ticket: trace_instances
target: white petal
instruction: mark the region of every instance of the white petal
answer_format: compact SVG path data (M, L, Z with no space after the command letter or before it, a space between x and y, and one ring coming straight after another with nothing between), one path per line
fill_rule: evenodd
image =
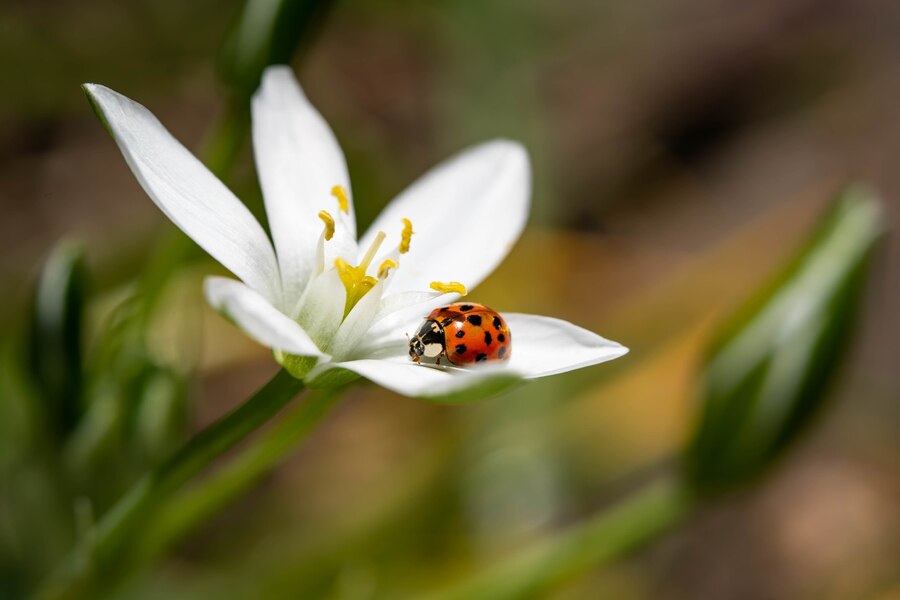
M296 300L308 281L314 264L316 245L323 226L318 217L319 210L327 210L336 220L335 236L326 245L325 265L329 267L337 255L353 261L356 254L356 235L352 199L348 215L339 210L337 200L330 194L334 185L342 185L350 194L350 182L344 157L337 140L326 122L308 100L288 67L278 66L267 69L263 76L261 86L252 99L252 123L255 160L270 225L281 268L286 298Z
M207 300L213 308L231 320L250 337L260 343L271 348L302 356L327 356L320 351L301 326L279 311L261 295L247 286L235 280L218 277L208 277L204 283L204 289Z
M439 292L410 292L387 295L382 298L374 320L378 321L388 316L400 313L397 317L403 319L408 311L420 312L423 319L432 308L444 304L450 304L457 298L459 294L443 294Z
M329 364L326 368L343 368L354 372L385 388L403 395L436 399L445 402L460 402L495 393L520 380L520 376L503 365L488 365L479 368L463 369L444 369L414 364L407 356L386 359L365 359Z
M409 321L395 324L392 319L386 319L371 327L353 350L344 355L343 360L368 359L387 359L400 357L408 359L408 348L409 338L416 330L409 325ZM390 325L385 325L388 321L392 321Z
M543 316L509 313L503 313L510 331L511 343L511 356L508 362L511 368L524 374L527 379L561 373L615 359L627 353L628 349L620 344L606 339L590 331L563 320Z
M103 86L85 83L84 88L95 110L106 125L143 189L168 217L200 246L243 281L272 301L281 302L280 278L274 252L265 232L245 206L195 157L175 139L145 107Z
M341 322L343 315L346 297L346 291L335 268L314 277L307 287L301 301L297 320L319 346L325 349L329 348Z
M385 281L379 281L356 304L341 324L332 346L332 354L337 358L342 359L351 353L370 328L378 310Z
M372 324L364 336L360 339L349 356L356 357L380 358L394 356L406 356L409 337L415 333L427 315L435 308L451 303L458 298L458 294L448 294L417 292L406 292L382 297L378 311L372 319Z
M410 218L414 231L410 251L403 256L391 288L391 292L418 291L427 290L432 281L459 281L470 289L482 281L505 257L519 236L526 222L529 207L531 178L527 153L521 145L510 141L499 140L482 144L465 151L429 171L388 205L360 241L360 249L366 249L380 229L388 235L384 246L391 247L399 244L403 218Z

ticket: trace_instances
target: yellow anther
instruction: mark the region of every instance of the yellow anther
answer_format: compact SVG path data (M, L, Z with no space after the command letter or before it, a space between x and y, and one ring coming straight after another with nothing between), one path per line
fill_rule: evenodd
M458 293L462 295L467 295L467 289L462 283L453 281L445 283L435 281L430 283L430 288L441 293Z
M409 251L411 238L414 232L413 230L411 221L406 218L402 218L403 225L403 229L401 233L401 241L399 247L399 251L402 255Z
M343 186L339 185L335 185L331 190L331 194L337 199L340 210L346 214L349 213L349 201L347 191Z
M378 270L378 279L384 279L388 276L390 269L395 269L399 266L397 262L391 259L386 259L380 266Z
M335 230L335 222L333 218L327 211L323 210L318 213L318 217L322 220L325 225L324 235L326 240L331 240L334 234Z

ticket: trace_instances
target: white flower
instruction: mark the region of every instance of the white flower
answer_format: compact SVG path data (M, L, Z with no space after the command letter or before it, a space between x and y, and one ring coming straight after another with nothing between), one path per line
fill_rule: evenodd
M475 287L501 262L521 233L527 217L530 193L530 167L526 151L516 143L499 139L466 150L433 169L393 200L358 241L348 173L341 147L325 121L307 99L287 67L268 68L252 103L253 135L256 163L274 245L244 204L169 133L145 107L105 87L90 83L83 87L146 193L177 226L242 281L212 276L204 282L207 301L255 340L273 349L277 359L296 376L313 385L334 385L359 375L402 394L417 396L446 396L469 388L559 373L617 358L628 349L565 321L541 316L504 313L513 340L510 360L466 369L443 369L414 364L409 358L407 339L432 308L458 299L462 291Z

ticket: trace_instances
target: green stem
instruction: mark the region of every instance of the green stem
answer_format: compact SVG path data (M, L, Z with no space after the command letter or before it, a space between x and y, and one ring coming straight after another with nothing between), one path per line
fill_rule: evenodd
M595 568L636 549L668 530L687 516L694 504L693 496L680 484L667 481L639 491L616 506L553 538L514 554L497 564L491 565L459 583L430 595L418 596L424 600L472 600L488 598L492 600L507 600L534 596L591 568Z
M233 93L226 103L217 123L205 143L203 153L205 164L215 176L223 180L231 170L243 146L250 125L249 114L249 103L245 100L235 98Z
M143 563L152 560L249 489L260 479L280 464L321 420L338 398L339 390L329 389L311 394L288 414L241 453L208 477L183 492L163 507L152 525L146 528L146 535L141 538L138 560Z
M242 405L199 433L172 456L135 484L117 504L113 506L98 523L89 540L76 546L62 570L38 596L45 598L65 598L86 597L95 584L94 575L114 572L111 568L121 557L137 525L145 521L162 502L186 482L272 417L303 389L303 383L281 370L262 388Z

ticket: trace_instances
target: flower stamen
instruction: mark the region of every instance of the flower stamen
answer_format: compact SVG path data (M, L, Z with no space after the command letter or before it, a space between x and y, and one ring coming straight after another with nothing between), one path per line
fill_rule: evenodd
M399 266L397 262L392 259L387 259L383 261L378 270L378 279L386 279L391 269L395 269Z
M327 241L331 240L334 234L335 230L335 220L327 211L323 210L318 213L318 217L322 220L325 225L324 233L324 239Z
M319 239L316 247L315 266L314 274L321 274L324 270L325 242L333 238L335 231L335 220L329 212L323 210L318 213L318 217L322 220L324 227Z
M349 212L349 200L347 191L342 185L336 185L331 188L331 193L338 201L339 208L343 213L348 214Z
M382 231L379 231L369 248L358 268L363 270L364 273L370 264L385 238L386 238L386 234Z
M467 289L462 283L453 281L446 283L436 281L430 283L430 288L441 293L458 293L464 296L467 294Z
M408 252L410 248L411 237L414 233L411 221L406 218L402 218L403 225L403 229L401 233L401 241L399 247L400 254L404 254Z

